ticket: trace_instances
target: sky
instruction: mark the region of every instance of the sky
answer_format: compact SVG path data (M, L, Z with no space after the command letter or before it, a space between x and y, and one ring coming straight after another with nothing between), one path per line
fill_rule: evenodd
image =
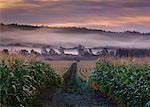
M0 0L0 14L1 22L6 23L32 24L33 25L44 25L52 27L85 27L95 29L102 29L114 31L120 31L133 30L141 32L150 32L150 0Z

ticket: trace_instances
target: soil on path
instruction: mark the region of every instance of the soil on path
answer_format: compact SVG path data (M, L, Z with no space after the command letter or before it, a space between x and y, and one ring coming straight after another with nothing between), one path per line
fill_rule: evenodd
M67 75L67 82L62 88L44 89L41 92L39 99L41 103L44 107L115 107L113 103L111 103L111 102L108 98L104 96L98 91L90 89L91 90L85 90L80 88L75 85L76 84L74 78L75 80L76 71L76 67L74 64L69 71Z
M40 97L41 104L45 107L115 107L108 99L99 92L92 92L86 93L88 92L83 92L72 90L71 89L65 90L61 88L56 88L58 89L44 89L41 94Z

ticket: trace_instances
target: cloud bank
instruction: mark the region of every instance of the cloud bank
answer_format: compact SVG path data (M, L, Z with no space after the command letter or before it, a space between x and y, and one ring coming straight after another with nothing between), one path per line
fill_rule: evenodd
M84 27L102 29L110 30L115 31L134 30L142 32L149 32L150 30L150 1L146 0L0 0L0 8L1 12L0 13L1 21L5 23L21 23L25 24L44 25L59 27L66 27L71 26Z

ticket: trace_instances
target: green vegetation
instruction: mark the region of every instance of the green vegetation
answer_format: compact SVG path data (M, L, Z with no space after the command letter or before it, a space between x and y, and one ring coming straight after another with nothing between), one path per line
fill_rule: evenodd
M59 77L54 71L49 64L46 63L41 61L32 61L16 60L11 64L9 64L4 61L0 64L0 91L1 89L0 97L1 95L0 102L1 102L3 106L38 106L39 104L37 101L37 96L42 88L47 88L56 87L60 85L61 81Z
M119 104L127 106L143 106L148 105L148 104L150 100L150 64L148 64L140 65L131 63L117 66L107 61L102 60L98 60L93 70L90 75L88 80L88 84L93 88L100 91L119 103Z
M63 82L62 86L64 89L63 91L70 93L70 92L78 94L81 93L95 94L95 89L97 92L101 91L105 95L106 95L115 102L120 105L127 106L144 106L148 107L150 104L150 64L134 64L133 62L117 65L105 60L99 60L96 64L89 76L87 81L80 77L87 77L88 69L79 68L77 63L73 63L68 69L62 76ZM39 101L38 96L41 90L45 88L50 88L57 87L61 85L61 79L55 72L52 68L51 65L45 62L34 60L27 60L16 59L11 62L7 61L2 61L0 64L0 88L1 94L0 101L3 106L38 106L42 106Z
M73 63L69 69L68 69L66 73L64 73L63 77L62 75L63 79L63 83L64 87L72 86L75 87L76 86L76 82L75 77L77 70L77 63Z
M69 88L73 88L78 90L82 90L88 88L86 86L86 82L84 81L78 76L77 71L77 63L73 63L66 73L64 73L63 78L63 85L64 89L65 87Z

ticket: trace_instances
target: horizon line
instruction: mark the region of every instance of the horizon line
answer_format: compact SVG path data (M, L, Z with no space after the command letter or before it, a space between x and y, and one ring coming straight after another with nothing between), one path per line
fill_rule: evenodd
M83 27L75 26L50 26L43 24L27 24L13 23L7 23L1 22L0 24L3 25L1 24L6 25L11 25L15 24L13 25L27 26L37 27L50 28L72 28L83 29L90 30L101 31L105 32L118 33L127 33L125 32L134 33L146 34L150 34L150 32L143 32L135 30L129 30L119 31L115 31L103 29L98 28L100 29L94 28Z

